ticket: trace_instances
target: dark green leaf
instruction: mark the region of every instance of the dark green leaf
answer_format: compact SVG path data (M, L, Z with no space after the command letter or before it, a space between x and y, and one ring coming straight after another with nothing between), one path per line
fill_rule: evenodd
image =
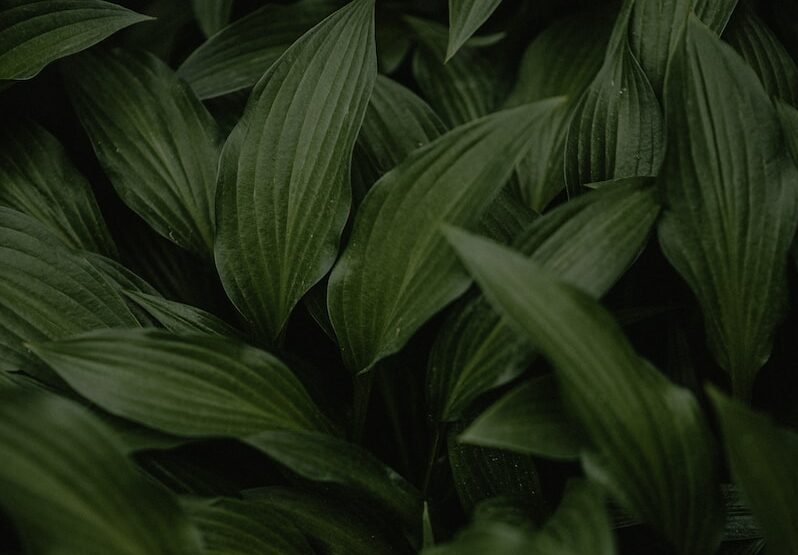
M242 436L273 429L329 431L330 426L291 371L272 355L231 339L206 335L177 336L161 330L141 329L137 330L104 330L57 342L34 344L33 350L79 393L107 411L150 427L177 435L204 437L213 436Z
M495 114L455 129L414 153L380 180L369 192L359 209L348 246L331 274L328 293L328 307L345 362L352 372L367 370L380 359L399 350L425 321L468 288L469 279L462 273L454 256L438 232L441 222L475 225L490 203L498 194L535 130L545 123L555 99Z
M71 402L46 394L22 394L16 393L0 398L0 450L3 454L3 463L0 467L0 504L14 518L31 553L54 553L90 555L148 555L201 554L199 536L171 495L144 479L123 453L122 445L111 431L95 417Z
M334 11L338 3L333 0L303 0L290 5L268 4L227 26L194 51L182 64L177 71L179 77L188 82L199 97L203 99L215 97L253 86L270 66L298 39L311 28Z
M193 306L169 300L162 297L142 292L129 290L124 292L126 296L168 330L176 334L183 334L200 333L231 337L242 337L240 332L222 320L212 314Z
M0 204L25 213L40 221L72 248L87 250L110 256L116 256L116 249L94 198L90 185L72 164L60 143L42 127L32 121L23 120L3 125L0 131Z
M150 18L114 4L98 0L46 0L40 1L18 0L3 0L0 4L0 42L3 46L0 52L0 80L19 80L32 78L48 64L57 59L76 53L97 43L119 30Z
M464 44L480 27L500 4L502 0L449 0L449 33L446 54L446 61L452 58Z
M795 466L798 456L798 434L791 430L780 429L768 418L752 411L736 401L729 398L714 388L710 388L709 393L719 418L729 464L733 475L758 521L764 530L769 553L798 553L798 529L795 525L798 520L798 506L795 501L798 497L798 471Z
M773 332L785 299L787 253L795 230L797 211L796 186L798 171L785 153L776 111L752 69L693 16L672 62L666 90L669 147L662 177L669 204L658 229L663 252L693 290L703 310L709 346L720 365L729 373L736 396L747 398L757 372L769 357Z
M400 518L406 528L411 531L417 526L421 515L421 504L418 491L394 471L386 466L369 453L356 445L328 435L289 431L270 431L247 437L245 442L268 455L293 472L307 479L340 485L376 501Z
M683 554L711 554L721 541L722 508L716 473L714 446L710 432L692 393L671 383L649 363L637 355L610 314L583 292L555 279L535 263L507 248L449 227L447 235L460 257L495 308L527 334L534 344L555 366L565 407L590 441L593 450L583 453L583 465L588 475L607 489L619 503L657 529Z
M373 0L355 0L298 40L264 75L252 95L244 115L225 146L219 174L220 191L215 251L217 267L228 295L261 336L272 342L279 336L295 304L333 266L351 202L350 159L376 74L373 16Z
M228 24L231 14L233 4L233 0L192 0L194 13L200 28L206 37L211 37Z
M213 241L216 176L221 137L214 120L185 84L181 82L165 64L150 54L117 51L113 53L85 54L70 62L66 75L74 105L84 128L91 139L96 154L122 200L163 236L200 255L209 256Z

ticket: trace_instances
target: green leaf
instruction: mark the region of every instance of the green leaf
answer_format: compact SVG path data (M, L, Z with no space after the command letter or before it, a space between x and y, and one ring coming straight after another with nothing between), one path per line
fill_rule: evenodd
M531 224L513 243L514 247L568 282L597 297L602 296L627 269L644 245L656 220L660 208L651 179L632 178L607 183L597 191L586 194L557 208ZM534 347L493 309L483 297L476 297L457 308L443 325L433 346L429 361L427 380L428 403L431 414L442 420L451 420L459 417L480 394L516 378L534 357Z
M30 120L21 120L8 123L0 129L0 204L25 213L38 220L64 241L69 247L87 250L110 256L116 256L117 252L96 202L89 184L70 161L60 143L42 127Z
M0 80L22 80L32 78L51 62L85 49L103 40L117 31L136 23L152 19L112 3L96 0L49 0L39 1L17 0L3 0L0 5L0 42L3 46L0 56Z
M555 279L535 263L504 247L450 227L446 234L462 260L494 307L526 333L533 343L555 367L566 409L590 441L593 449L583 454L583 467L590 478L603 485L621 505L661 532L680 554L711 554L719 544L723 522L712 437L695 398L690 391L675 385L635 352L610 314L583 292Z
M313 433L289 431L270 431L244 438L245 442L268 455L293 472L310 480L335 484L374 500L400 519L408 531L417 528L421 515L421 504L419 492L395 472L359 446L328 435Z
M776 111L752 69L698 20L691 17L680 46L672 61L666 89L669 150L661 177L669 205L659 225L660 242L666 257L688 283L698 299L704 315L709 345L718 363L730 374L735 395L748 399L756 373L769 357L773 333L786 299L786 264L789 246L795 232L798 171L785 152Z
M206 37L210 37L214 35L228 24L232 12L233 0L192 0L194 13L200 28Z
M267 4L221 30L189 55L177 70L178 76L188 82L199 98L204 99L215 97L253 86L270 66L302 35L334 11L338 3L333 0L303 0L290 5Z
M272 487L246 491L244 496L251 498L264 506L275 510L291 520L295 526L312 539L314 544L321 544L324 553L331 555L381 555L408 554L410 549L402 546L403 541L386 530L383 523L375 520L372 515L361 511L359 507L348 505L328 496L315 496L289 489Z
M734 13L724 37L755 71L768 94L776 97L794 106L798 104L798 66L773 32L748 4L743 4Z
M452 58L465 43L489 17L500 4L502 0L449 0L449 32L446 56L446 61Z
M775 103L780 124L782 128L787 149L791 156L794 163L798 166L798 110L780 100L776 100Z
M313 403L297 378L277 359L269 354L229 338L200 335L177 336L161 330L140 329L136 330L104 330L57 342L33 344L33 350L81 395L111 413L168 433L192 437L229 436L239 437L263 431L278 429L329 431L331 426Z
M430 104L448 125L454 127L486 115L496 110L509 92L504 66L475 46L467 45L459 50L458 56L447 63L443 61L446 53L447 35L445 27L428 20L407 16L406 21L418 38L419 44L412 61L412 72L422 94Z
M8 208L0 208L0 370L18 370L35 359L24 346L25 342L55 339L98 328L134 326L138 323L117 290L111 286L103 274L97 270L84 258L71 252L57 236L31 217Z
M798 529L794 526L798 519L798 507L794 501L798 496L798 474L794 464L798 457L798 433L777 427L769 418L752 411L738 402L727 397L711 386L708 391L719 419L731 472L741 489L757 520L764 530L768 553L798 553Z
M554 376L549 374L531 379L514 389L485 411L472 423L460 437L460 441L471 444L510 450L516 452L557 459L577 459L586 442L580 429L571 421L562 405L559 389Z
M624 177L657 175L663 158L665 142L663 114L654 89L631 51L628 35L631 2L627 2L618 17L608 47L603 66L582 97L571 118L565 146L565 177L568 190L573 193L580 191L585 184Z
M214 120L188 87L160 60L145 52L86 53L71 61L65 74L73 103L83 126L92 142L96 154L122 200L161 235L202 256L209 256L213 244L216 173L222 138Z
M0 467L0 503L17 524L30 553L55 553L91 555L146 555L197 554L201 552L199 536L171 495L145 479L124 455L121 443L105 425L78 405L51 395L14 393L0 398L0 450L3 454L3 463Z
M243 334L222 320L212 314L193 306L166 299L162 297L142 292L129 290L124 292L125 296L146 312L169 331L176 334L205 334L241 338Z
M202 536L204 546L203 555L311 555L315 553L304 536L289 518L274 509L256 501L245 501L234 499L221 498L212 500L188 499L182 500L182 504L193 524L197 526Z
M349 180L351 156L376 75L373 16L374 0L356 0L332 15L290 47L264 75L249 100L245 113L225 145L219 176L220 187L215 254L220 277L230 298L259 334L269 341L276 341L297 301L330 270L335 260L340 237L350 209L351 195Z
M353 373L369 369L380 359L399 350L424 322L466 290L470 281L461 271L453 254L437 230L442 222L464 225L476 225L492 199L496 197L536 129L545 122L555 99L495 114L457 128L410 155L404 162L382 177L365 198L357 214L348 246L331 274L328 292L328 308L346 365Z

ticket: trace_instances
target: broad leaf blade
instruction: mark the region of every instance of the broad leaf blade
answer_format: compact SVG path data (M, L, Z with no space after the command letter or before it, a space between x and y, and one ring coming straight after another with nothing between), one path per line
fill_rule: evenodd
M204 99L215 97L253 86L270 66L302 35L334 11L338 3L333 0L304 0L290 5L267 4L221 30L189 55L177 70L178 76L188 82L199 98Z
M401 520L407 530L413 530L418 524L421 514L421 503L418 491L395 472L366 451L356 445L328 435L290 431L274 431L261 433L245 438L245 442L273 458L293 472L307 479L339 485L377 502Z
M3 46L0 56L0 80L19 80L32 78L48 64L57 59L76 53L97 43L119 30L150 18L114 4L98 0L49 0L33 2L22 0L4 0L0 4L0 42Z
M82 408L68 401L46 394L23 394L16 392L0 399L0 451L4 457L0 469L0 504L15 519L31 553L78 553L88 555L144 555L201 554L199 536L171 495L146 480L124 455L122 446L111 430Z
M794 464L798 457L798 433L779 428L767 417L756 413L711 387L709 393L719 418L729 464L732 472L756 518L764 530L769 553L793 553L798 551L798 529L794 526L798 519L798 507L794 501L798 496L798 472Z
M735 394L747 399L757 372L769 357L773 332L785 299L786 278L785 267L798 212L795 184L798 180L798 171L785 152L775 109L753 71L703 24L691 17L683 40L671 64L666 97L669 137L668 155L661 175L669 205L659 226L660 241L666 256L692 289L701 304L710 347L717 361L730 375Z
M163 330L103 330L60 342L35 344L32 349L79 393L109 412L165 432L192 437L227 436L238 437L273 429L330 431L329 423L313 403L298 379L276 357L232 339L205 335L175 336Z
M20 120L3 126L0 130L0 204L28 214L40 221L72 248L92 251L109 256L115 256L117 252L96 202L89 184L69 160L64 149L56 138L31 120Z
M567 411L582 428L594 448L583 456L583 464L589 476L600 483L628 510L659 530L680 553L699 555L713 552L720 540L723 521L712 438L696 400L689 391L674 385L635 352L612 317L592 299L577 289L554 279L536 264L497 244L450 228L447 234L458 254L495 308L525 331L534 344L555 366Z
M373 0L358 0L339 10L301 38L266 72L250 99L244 115L225 146L219 176L220 188L215 256L222 283L235 305L264 339L275 342L296 303L332 267L351 204L349 177L351 156L376 75L373 15Z
M85 54L70 62L65 73L73 102L82 124L92 142L96 154L122 200L161 235L202 256L210 256L214 232L214 215L217 165L222 140L215 121L187 86L179 80L165 64L153 56L142 52L116 51L112 53Z
M381 179L370 191L359 209L348 246L331 274L328 293L328 307L345 362L352 372L367 370L380 359L400 349L425 321L463 292L469 284L437 228L443 222L474 226L496 196L523 152L529 137L545 120L556 99L496 114L457 128L417 151Z
M500 4L502 0L449 0L449 34L446 55L446 61L452 58L464 44L489 17Z

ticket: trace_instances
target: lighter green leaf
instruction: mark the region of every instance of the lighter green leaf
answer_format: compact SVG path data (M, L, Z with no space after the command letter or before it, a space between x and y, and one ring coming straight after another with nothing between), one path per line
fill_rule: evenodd
M551 107L560 100L555 99L495 114L457 128L410 155L404 162L382 177L365 198L357 214L349 244L331 274L328 292L328 308L346 365L353 373L369 369L380 359L399 350L424 322L466 290L470 281L462 272L455 257L437 230L442 222L468 226L475 226L490 203L498 194L536 129L545 124Z
M192 0L194 13L200 28L206 37L211 37L228 24L232 12L233 0Z
M522 330L555 367L567 411L582 429L593 447L583 455L583 465L588 476L603 485L621 505L661 532L683 554L711 554L719 544L723 522L712 437L695 398L690 391L673 384L645 360L637 355L610 314L583 292L553 278L537 264L502 246L449 227L447 235L462 260L495 308Z
M664 253L694 291L703 311L709 346L720 365L730 374L736 396L747 398L757 372L769 357L774 329L785 301L786 276L785 267L798 213L796 190L798 172L785 152L776 111L753 71L730 47L724 44L705 26L692 16L672 64L665 89L670 147L661 178L670 204L659 225L659 237Z
M244 115L225 146L219 174L220 190L215 255L220 277L230 298L259 334L269 341L276 341L297 301L328 272L335 260L340 237L350 209L351 193L349 181L351 156L376 75L373 15L374 0L355 0L301 38L267 71L251 96Z
M85 54L70 62L65 73L73 102L82 124L92 142L96 154L122 200L161 235L202 256L209 256L213 240L216 173L222 138L214 120L188 87L178 79L165 64L150 54L116 51L112 53Z
M22 120L4 125L0 131L0 204L25 213L40 221L72 248L92 251L109 256L116 256L116 250L94 197L90 185L72 164L60 143L42 127L30 120Z
M398 474L361 447L329 435L290 431L270 431L244 438L245 442L268 455L293 472L307 479L342 486L353 492L374 500L400 519L407 530L414 530L421 516L421 504L419 492Z
M798 529L795 525L798 520L798 506L795 501L798 497L798 471L795 466L798 456L798 432L777 427L770 419L752 411L738 402L727 397L714 388L708 390L719 419L731 472L741 489L757 520L764 530L767 543L767 553L798 553Z
M199 528L204 544L203 555L312 555L316 552L311 548L307 540L290 519L275 510L256 501L247 501L220 498L211 500L187 499L181 502L192 523Z
M47 0L41 1L19 0L1 0L0 5L0 45L0 80L20 80L32 78L47 65L55 60L76 53L101 41L117 31L136 23L153 19L114 4L98 0Z
M57 342L34 344L32 349L81 395L111 413L168 433L192 437L225 436L237 437L274 429L328 431L331 427L292 372L272 355L229 338L209 336L204 334L177 336L161 330L140 329L136 330L104 330Z
M461 442L492 447L557 459L577 459L586 442L581 430L573 424L563 408L557 383L552 375L544 375L530 380L514 389L480 415L466 430L460 437Z
M24 346L24 342L56 339L98 328L134 326L138 323L118 292L97 269L84 258L71 252L60 239L31 217L7 208L0 208L0 370L17 370L34 359Z
M465 43L489 17L500 4L502 0L449 0L449 34L446 55L446 61L452 58Z
M50 553L82 555L164 555L201 553L199 536L170 494L146 480L123 454L123 446L105 425L78 405L57 397L45 394L23 394L16 391L0 398L0 451L3 455L3 463L0 467L0 504L15 521L31 553Z
M290 5L267 4L221 30L189 55L177 70L178 76L189 83L199 98L204 99L215 97L253 86L270 66L298 39L311 28L334 11L338 3L333 0L302 0Z
M238 338L242 336L240 332L222 320L210 313L190 305L169 300L162 297L142 292L128 290L123 293L132 301L168 330L176 334L183 334L200 333Z
M531 224L514 242L514 247L564 280L597 297L602 296L624 272L644 245L659 213L657 192L649 179L633 178L604 184L601 189L564 204ZM480 394L518 377L534 356L534 347L494 310L483 297L478 297L457 308L441 328L430 355L427 379L427 393L431 413L437 418L448 420L458 418Z

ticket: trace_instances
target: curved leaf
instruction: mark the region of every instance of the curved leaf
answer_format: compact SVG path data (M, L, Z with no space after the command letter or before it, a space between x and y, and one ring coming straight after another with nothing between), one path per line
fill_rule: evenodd
M0 397L0 450L3 454L3 463L0 467L0 504L14 518L31 553L78 553L88 555L148 555L201 554L199 536L170 494L146 480L123 454L123 446L109 428L81 407L58 397L44 394L24 394L16 391Z
M367 370L380 359L399 350L425 321L468 288L469 280L459 269L455 258L437 231L441 222L476 225L492 199L496 197L535 130L545 122L555 99L495 114L455 129L409 156L404 162L382 177L365 198L358 212L348 246L331 274L328 292L328 308L346 365L353 373Z
M230 18L233 4L233 0L192 0L194 13L200 28L206 37L210 37L226 26Z
M535 263L504 247L450 227L447 235L458 254L495 308L522 330L555 367L566 409L591 442L592 450L583 453L583 466L588 476L605 487L621 505L661 532L681 554L713 553L720 543L723 521L722 504L718 484L713 440L697 401L690 391L675 385L635 352L610 314L584 293L555 279Z
M603 185L601 189L564 204L531 224L513 243L514 247L568 282L598 297L604 294L629 266L645 243L659 213L657 192L649 179L633 178ZM494 310L482 296L467 302L453 312L441 328L430 355L427 378L427 392L430 413L436 418L447 420L458 418L480 394L516 378L534 357L534 347Z
M204 99L215 97L253 86L270 66L301 36L335 10L338 4L333 0L302 0L290 5L267 4L221 30L189 55L177 70L178 76L188 82L199 98Z
M0 370L16 370L35 360L24 346L26 342L56 339L98 328L134 326L138 323L121 296L102 274L83 258L70 252L60 239L31 217L7 208L0 208Z
M769 356L774 328L785 300L787 253L796 228L798 171L785 152L775 109L752 69L698 20L691 17L683 40L671 64L666 97L669 137L669 149L662 177L669 205L659 225L660 242L666 257L688 283L698 299L704 315L709 346L720 365L730 374L735 394L747 399L756 374Z
M174 334L200 333L238 338L242 337L240 332L222 320L212 314L193 306L169 300L162 297L143 292L129 290L124 292L126 296L168 330Z
M212 247L214 228L214 204L217 165L222 139L214 120L185 84L180 81L164 63L148 53L117 51L113 53L85 54L70 62L66 75L73 103L83 126L92 142L96 154L122 200L161 235L198 254L208 256Z
M92 251L109 256L116 256L117 252L96 202L89 184L69 160L61 144L43 128L33 121L23 120L8 123L0 129L0 204L25 213L40 221L72 248Z
M502 0L449 0L449 34L446 55L446 61L452 58L464 44L490 16L500 4Z
M142 329L138 330L104 330L57 342L33 344L32 349L80 394L111 413L159 430L178 435L203 437L214 436L242 436L273 429L312 430L329 431L329 423L313 403L298 379L277 359L269 354L232 339L205 335L177 336L161 330Z
M399 475L368 452L356 445L328 435L313 433L289 431L270 431L243 438L245 442L268 455L293 472L307 479L340 485L376 501L400 518L407 529L412 530L417 526L421 516L421 503L418 491Z
M794 501L798 496L798 472L795 467L795 462L798 458L798 433L779 428L768 418L752 411L738 402L727 397L714 388L709 388L709 394L719 419L731 472L742 490L745 498L765 532L768 553L798 553L798 529L794 526L798 519L798 507Z
M270 341L276 340L296 303L332 267L352 200L349 179L351 156L376 75L373 15L373 0L356 0L332 15L290 47L264 75L249 100L245 113L225 145L219 176L220 189L215 254L217 267L227 294L260 335Z
M103 40L117 31L136 23L152 19L117 5L99 0L48 0L31 2L27 0L3 0L0 4L0 42L3 46L0 56L0 80L20 80L32 78L47 65L53 61L85 49Z

